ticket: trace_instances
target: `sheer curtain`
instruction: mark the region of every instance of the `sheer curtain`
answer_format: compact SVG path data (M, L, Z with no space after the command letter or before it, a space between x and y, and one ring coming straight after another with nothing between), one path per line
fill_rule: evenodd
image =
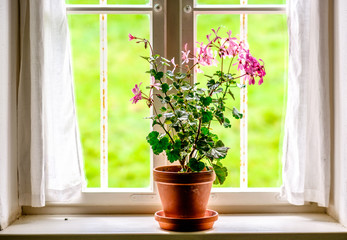
M73 81L72 77L68 27L64 0L20 0L20 72L18 94L18 158L19 190L20 204L36 207L44 206L46 201L66 201L80 192L84 182L81 154L74 99Z
M285 131L283 144L283 178L282 195L292 204L302 205L305 201L316 202L320 206L327 207L329 203L330 183L330 136L329 61L329 33L328 29L329 1L305 0L287 0L288 14L289 44L289 68L287 112L285 123Z

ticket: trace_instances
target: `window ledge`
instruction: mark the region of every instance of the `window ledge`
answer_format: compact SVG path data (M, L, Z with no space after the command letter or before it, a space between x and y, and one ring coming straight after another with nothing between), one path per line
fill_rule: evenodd
M318 239L322 240L327 239L347 239L347 228L345 228L328 215L319 213L306 213L304 214L221 214L213 229L201 232L186 233L172 232L161 230L152 215L72 215L68 216L64 215L33 215L23 216L6 229L0 232L0 239L81 239L85 240L92 239L120 239L124 240L129 239L172 239L193 239L247 239L251 236L252 240L263 239L294 239L298 240L303 239Z

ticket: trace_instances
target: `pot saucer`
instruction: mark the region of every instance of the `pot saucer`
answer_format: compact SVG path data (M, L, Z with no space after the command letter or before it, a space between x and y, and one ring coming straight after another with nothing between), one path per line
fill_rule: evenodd
M218 218L218 212L217 212L213 210L206 210L205 215L205 216L198 218L178 218L166 217L163 210L162 210L155 212L155 220L158 221L161 228L166 230L177 231L198 231L207 230L212 228L214 223Z

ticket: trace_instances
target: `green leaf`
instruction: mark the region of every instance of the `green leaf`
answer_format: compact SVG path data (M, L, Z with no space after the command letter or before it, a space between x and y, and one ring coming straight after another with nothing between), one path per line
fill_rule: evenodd
M161 110L163 112L165 112L167 109L165 107L161 107L160 111Z
M195 158L191 158L189 161L189 167L194 171L200 172L201 171L205 168L205 164L203 162L199 161Z
M162 72L157 72L155 75L155 79L158 80L159 80L163 77L164 73Z
M208 97L201 97L200 99L203 105L207 107L211 102L212 104L212 99L209 95Z
M176 110L175 112L179 120L182 121L188 120L188 116L189 117L188 113L182 110Z
M150 72L151 76L155 76L157 74L155 70L156 69L151 69Z
M217 89L212 93L215 94L223 92L223 88L219 88Z
M230 120L228 118L224 118L223 126L226 128L230 128L231 127Z
M150 132L146 138L149 144L150 142L151 146L153 144L159 141L158 139L159 133L160 132L155 131L151 131L153 132Z
M163 61L161 61L161 64L167 66L171 66L169 64Z
M213 116L212 112L202 110L202 123L206 123L210 122L213 118Z
M201 129L201 133L204 135L208 135L209 133L209 129L205 127L202 127Z
M229 147L217 147L210 149L206 154L206 156L212 160L214 159L218 159L226 157Z
M238 111L235 107L233 107L232 114L235 119L241 119L243 116L243 114Z
M220 84L221 83L216 83L214 79L210 79L207 83L207 87L208 87L210 91L216 89Z
M224 167L214 164L212 164L213 166L214 171L216 175L216 180L215 178L214 184L218 184L222 185L223 184L225 180L228 175L228 172L226 167Z
M151 146L154 154L158 155L159 154L168 148L169 144L169 139L166 137L161 138L160 141L158 138L159 134L157 131L153 131L146 137L147 141Z
M152 127L160 123L157 122L159 121L154 120L152 124Z
M175 141L174 146L173 144L174 149L180 150L181 148L181 144L182 146L181 142L182 141L178 139L176 140Z
M168 77L171 79L174 77L174 73L170 70L167 70L166 75Z
M163 57L161 57L165 62L170 63L170 60L167 59Z
M163 83L161 86L163 94L164 93L166 93L169 89L169 85L167 83Z
M215 147L224 147L225 146L223 142L220 140L219 140L215 143Z
M169 161L172 163L175 161L180 159L180 151L177 149L172 149L174 150L169 151L171 150L166 150L166 154Z
M167 113L165 113L163 114L165 118L171 118L175 116L175 114L171 112Z
M234 95L231 91L230 88L228 92L230 94L233 99L234 100L235 100L235 96Z
M140 57L148 61L149 59L149 57L141 56Z
M177 82L173 82L173 86L177 89L181 88L180 87L180 86Z

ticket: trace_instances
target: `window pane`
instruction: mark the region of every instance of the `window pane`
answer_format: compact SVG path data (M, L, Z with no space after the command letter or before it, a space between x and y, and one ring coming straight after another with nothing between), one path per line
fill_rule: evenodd
M131 15L108 15L108 101L109 131L108 135L109 183L109 187L148 187L150 183L150 149L146 139L150 129L150 120L143 119L151 114L146 104L132 104L129 100L133 95L131 90L136 83L143 82L143 85L148 85L150 80L149 75L145 73L149 68L144 60L139 56L148 56L149 52L144 49L143 45L128 41L128 33L149 39L150 33L150 22L149 15L145 14L139 15Z
M85 173L89 187L100 187L100 91L99 84L100 86L99 43L99 15L77 15L68 15L69 27L71 38L73 65L78 121L83 151Z
M125 4L130 5L137 4L141 4L146 5L144 4L149 4L149 0L108 0L107 3L110 4Z
M249 187L279 187L281 183L281 169L279 156L281 147L280 142L280 137L283 114L285 87L287 72L286 64L287 54L287 36L286 17L283 15L254 15L248 15L248 42L252 53L255 57L263 59L265 63L266 75L264 79L264 83L260 86L250 86L248 90L248 157Z
M99 0L66 0L66 2L65 0L66 4L99 4Z
M231 111L226 111L226 116L231 120L232 128L225 128L217 122L213 122L211 125L212 131L219 136L226 146L230 147L227 158L223 160L223 165L227 167L229 174L225 182L221 187L239 187L240 185L240 122L231 116ZM212 28L216 29L222 25L220 32L226 35L227 30L231 30L234 36L239 35L240 25L240 15L215 15L213 14L209 15L206 14L197 16L197 34L196 38L198 42L204 41L206 44L206 35L210 33ZM236 101L231 98L228 99L227 106L231 107L234 106L240 110L240 93L238 89L233 91ZM202 68L205 74L211 75L220 68L220 64L218 67L208 67ZM197 81L201 83L202 87L206 86L206 78L201 74L197 74ZM227 58L224 66L227 67L231 59ZM236 68L233 66L231 72L236 72ZM216 185L218 188L220 185Z

